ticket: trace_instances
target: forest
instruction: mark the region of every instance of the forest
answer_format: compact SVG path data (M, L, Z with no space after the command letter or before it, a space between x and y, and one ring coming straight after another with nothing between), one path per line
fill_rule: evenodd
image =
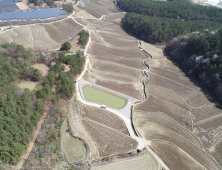
M207 30L198 33L194 33L190 36L181 38L177 41L173 41L168 44L165 49L165 52L173 58L184 70L188 74L197 76L201 82L209 87L212 91L221 84L222 68L222 28L217 32Z
M24 152L35 128L35 126L43 112L44 104L48 101L54 104L61 98L67 99L72 97L74 90L74 77L82 71L85 60L82 53L77 53L74 55L67 55L64 51L59 53L53 52L51 59L49 62L50 70L46 77L42 77L41 73L36 69L32 68L31 65L37 62L48 61L44 59L44 55L39 54L35 54L27 50L22 46L14 43L8 44L2 44L0 48L0 160L5 163L10 163L14 164L18 163L20 157ZM22 90L15 85L22 80L38 81L41 85L35 88L38 90L32 92L28 89ZM70 71L64 72L65 67L64 64L70 65ZM53 87L57 89L53 93Z
M119 0L118 4L124 11L128 12L125 16L123 20L123 26L126 31L133 34L143 40L153 43L158 43L168 41L174 37L182 34L186 34L195 31L202 31L205 29L215 30L220 28L222 26L221 22L222 14L222 9L214 7L210 7L197 5L194 5L186 1L185 2L173 1L164 2L162 1L140 0Z

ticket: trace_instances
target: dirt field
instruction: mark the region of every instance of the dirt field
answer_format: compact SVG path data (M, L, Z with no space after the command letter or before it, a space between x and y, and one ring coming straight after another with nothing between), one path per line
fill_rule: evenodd
M34 88L35 90L35 86L36 87L38 83L37 82L27 81L23 81L19 83L18 82L18 87L19 87L23 89L28 88L31 92Z
M48 73L49 68L44 64L35 64L30 67L32 67L39 70L41 72L42 76L46 76Z
M103 18L107 20L115 21L119 19L124 17L125 15L125 13L119 13L117 14L113 14L107 15Z
M86 154L86 149L82 141L80 141L80 140L70 136L66 131L68 128L68 124L66 118L63 123L63 126L61 130L61 146L69 162L75 162L84 159Z
M190 143L184 138L182 138L178 136L158 125L154 123L146 123L140 128L136 127L140 134L141 134L147 138L145 139L151 140L166 141L179 147L202 165L203 165L208 169L219 169L219 167L215 163L208 155L208 154L196 146Z
M185 128L184 128L178 123L171 118L166 115L162 113L154 113L138 112L134 112L134 125L135 123L136 127L140 127L144 125L147 122L154 122L171 131L178 134L179 135L190 141L192 143L196 145L201 148L203 148L202 147L199 141L195 135Z
M83 117L90 119L99 123L103 124L116 130L126 135L129 135L129 133L123 120L114 114L104 109L97 108L92 106L88 106L83 104L81 104L81 113Z
M197 124L194 124L194 133L203 141L205 148L209 148L221 135L222 137L222 123L221 125L222 120L222 116L219 115L206 121L201 122Z
M24 47L33 49L37 51L47 50L58 49L63 42L71 40L79 33L79 31L83 28L71 19L66 19L59 21L52 24L50 23L30 25L27 25L21 26L12 30L8 30L1 34L0 35L0 42L3 43L14 42L23 45Z
M182 98L173 91L169 89L163 87L151 85L147 84L148 93L161 99L166 100L184 109L188 111L190 111L190 106L182 99L184 98Z
M221 156L222 150L222 141L220 141L216 146L213 151L210 151L210 154L217 160L221 167L222 165L222 154Z
M180 108L175 105L163 100L150 95L147 100L143 103L137 106L136 106L135 110L139 110L147 112L162 112L166 114L171 117L179 123L184 127L191 129L192 124L191 120L190 113L185 110L184 110ZM178 114L179 113L181 114Z
M80 108L77 102L74 98L72 98L69 104L68 109L69 111L67 119L69 123L71 129L75 137L82 139L85 143L87 147L88 151L87 159L94 159L99 157L99 152L97 147L95 144L95 143L89 135L87 131L85 129L82 123L82 118L80 114Z
M151 147L161 158L171 170L177 170L181 169L186 170L204 170L205 168L199 164L193 159L185 154L184 152L172 145L156 141L152 141L151 143Z
M99 152L99 154L101 157L109 155L123 153L130 152L134 151L137 147L137 145L138 145L136 141L129 137L120 133L119 132L101 124L95 123L95 122L88 119L83 119L82 122L87 131L95 142L98 148Z
M108 164L102 165L96 167L92 167L92 169L91 170L125 170L157 170L159 166L157 162L153 159L151 155L147 154L146 154L136 157L121 161Z

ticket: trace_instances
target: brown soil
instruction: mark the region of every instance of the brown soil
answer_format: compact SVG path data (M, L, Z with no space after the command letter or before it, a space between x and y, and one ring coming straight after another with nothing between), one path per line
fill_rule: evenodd
M122 153L131 152L136 149L137 145L138 145L136 141L129 137L120 133L117 131L102 125L89 120L90 119L83 119L82 122L87 131L95 142L98 148L99 152L99 154L101 157L109 155Z
M161 112L165 113L169 116L171 117L179 123L184 127L191 129L191 123L190 113L168 102L155 97L150 95L147 100L143 103L137 106L136 106L135 110L141 110L147 112Z
M196 135L197 136L202 140L205 147L205 148L209 148L222 134L222 123L221 125L222 119L222 114L221 116L217 116L214 118L208 120L205 122L204 120L203 122L198 124L194 124L194 131Z
M177 146L187 153L188 154L194 159L204 166L208 169L221 169L215 163L207 154L207 153L186 141L185 139L178 136L166 130L160 126L156 125L158 124L150 123L146 123L139 131L140 133L144 132L143 133L148 140L155 140L166 141Z
M136 127L140 127L141 126L147 122L154 122L174 132L188 140L199 147L202 148L201 144L200 143L196 137L188 130L187 130L180 125L172 119L166 115L162 113L152 113L138 112L134 112L134 125L135 123Z
M184 98L182 98L173 91L169 89L158 86L150 85L148 84L146 85L148 90L147 90L149 94L153 95L161 99L163 99L168 101L188 111L190 111L190 106L182 99Z
M129 135L129 133L126 126L125 125L124 121L120 118L114 114L104 109L98 108L92 106L88 106L83 104L81 104L81 113L83 117L87 118L102 124L110 127L126 135Z
M114 14L106 15L105 18L106 20L110 20L114 21L118 19L123 18L125 15L125 13L117 13L119 14Z
M157 153L166 164L171 170L177 170L181 169L186 170L204 170L204 168L198 164L197 165L196 161L187 155L182 151L176 147L165 143L156 141L152 141L151 144L152 149Z

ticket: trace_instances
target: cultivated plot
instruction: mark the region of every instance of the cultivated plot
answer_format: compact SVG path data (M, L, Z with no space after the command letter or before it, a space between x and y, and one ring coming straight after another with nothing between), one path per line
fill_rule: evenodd
M145 154L143 155L128 159L117 162L109 163L110 164L101 165L94 167L92 167L92 170L118 170L122 169L127 170L157 170L159 167L158 163L156 161L152 156L148 154Z
M134 151L137 147L138 143L135 140L124 134L120 133L117 131L113 129L91 120L87 119L83 119L82 122L87 131L95 142L99 151L100 158L101 157L109 155L130 152Z
M129 133L125 124L123 120L118 116L104 109L99 108L91 106L86 106L88 105L81 104L81 113L84 118L87 118L102 124L112 128L126 135L129 135Z

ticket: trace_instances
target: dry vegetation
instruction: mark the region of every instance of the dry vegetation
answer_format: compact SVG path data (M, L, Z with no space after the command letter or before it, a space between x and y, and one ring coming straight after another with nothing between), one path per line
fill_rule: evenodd
M99 20L85 20L89 29L93 30L92 35L92 42L88 51L91 57L92 67L93 67L92 72L87 72L84 77L87 81L94 82L100 85L130 96L138 99L142 98L141 86L140 81L143 76L142 71L144 68L142 61L143 58L147 58L148 57L144 54L137 48L138 42L135 38L130 36L122 30L120 26L112 22ZM112 31L115 30L115 32Z
M153 159L151 155L147 154L146 154L132 158L120 161L121 162L115 162L103 165L95 166L97 167L92 167L92 170L126 170L144 170L148 169L151 170L155 170L159 169L159 166L157 162Z
M88 119L83 119L82 122L87 131L95 142L97 146L99 151L99 155L102 157L108 155L123 153L130 152L134 152L137 147L137 142L131 138L118 132L119 131L113 130L113 129L103 125L95 122Z
M18 82L17 86L23 89L28 88L31 92L34 88L35 90L35 86L36 87L38 83L37 82L27 81L23 81L19 83Z
M3 43L10 42L14 42L22 45L27 48L31 48L36 50L37 51L50 50L59 48L61 44L72 39L78 34L82 27L72 20L72 19L68 18L70 19L66 19L59 21L51 23L28 25L21 26L11 30L8 30L0 34L0 42Z
M40 63L36 64L35 64L30 67L32 67L39 70L41 72L42 76L46 76L48 73L49 68L44 64L38 64Z
M153 96L149 95L148 99L143 103L137 106L136 109L137 110L139 110L147 112L161 112L166 114L171 117L179 123L184 127L191 129L192 125L190 114L188 111L184 110L176 105L172 104L169 102L158 98Z
M211 157L206 152L201 150L202 146L215 157L215 159L219 162L219 157L216 149L221 150L216 146L214 145L222 135L221 116L221 107L207 90L194 78L187 77L171 60L163 55L161 48L142 42L142 47L154 57L146 62L146 63L150 68L148 72L149 78L146 83L146 89L148 96L147 100L143 103L135 107L135 111L134 118L137 130L149 140L159 140L168 142L183 150L171 149L173 154L178 155L174 157L172 156L168 157L170 146L161 145L155 144L155 148L152 147L168 165L174 169L181 169L180 166L189 169L200 169L199 166L191 168L195 164L191 164L191 167L187 165L179 164L180 161L174 161L175 158L180 157L184 157L184 160L188 160L181 153L186 152L186 153L208 169L218 169L217 165ZM209 148L213 145L216 148ZM170 163L172 162L177 162L174 164ZM138 112L139 110L144 112Z
M196 146L192 144L184 138L177 135L160 126L155 123L150 122L145 124L141 127L137 128L137 129L141 135L142 134L146 139L151 140L165 141L171 144L175 145L180 148L188 154L194 159L202 165L206 167L208 169L220 169L216 163L212 160L208 154Z
M209 119L209 120L201 122L197 124L194 124L194 131L197 136L202 140L205 147L205 148L209 148L220 136L221 138L222 132L222 123L221 125L222 120L222 116L217 116L215 117Z
M177 170L181 169L186 170L204 170L205 168L199 164L193 159L181 150L173 145L157 141L152 141L151 143L151 147L161 158L171 170Z
M162 113L153 113L139 112L135 112L134 115L134 125L135 123L136 127L140 127L147 123L151 122L155 122L157 124L162 126L162 127L167 129L175 133L176 133L181 136L188 140L192 143L201 148L203 148L202 147L199 141L195 135L185 128L184 128L178 123L168 116Z
M125 15L125 13L116 13L118 14L113 14L107 15L103 18L107 20L115 21L119 19L124 17Z
M126 135L129 135L129 133L125 124L123 120L114 114L104 109L99 108L91 106L86 106L88 105L81 104L81 113L84 118L87 118L102 124L112 128Z
M83 142L80 140L73 137L67 132L68 128L68 124L66 118L63 123L63 125L61 129L61 146L65 154L68 161L73 163L84 159L86 154L86 149Z

